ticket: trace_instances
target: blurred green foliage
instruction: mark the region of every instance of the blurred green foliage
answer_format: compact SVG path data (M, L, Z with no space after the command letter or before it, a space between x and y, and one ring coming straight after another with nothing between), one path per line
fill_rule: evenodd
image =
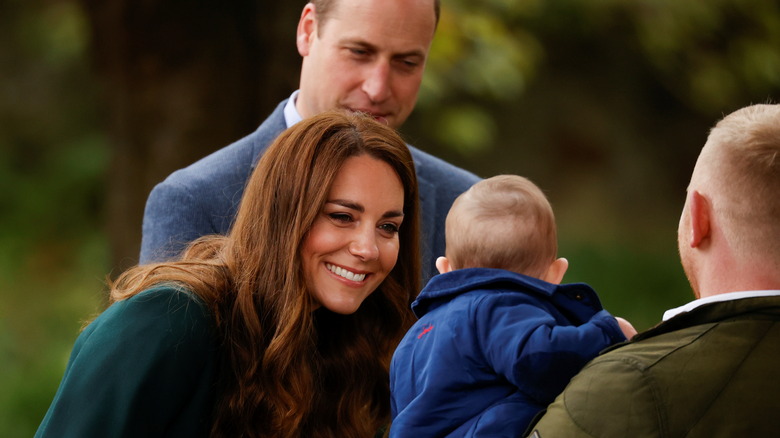
M0 169L0 351L0 437L32 437L54 394L74 340L83 321L102 307L103 277L108 269L106 240L102 233L103 177L110 152L99 129L93 82L85 52L87 43L82 16L76 5L70 2L4 2L0 9Z
M588 50L607 51L622 46L634 53L632 60L645 69L684 105L704 115L715 117L749 103L745 98L758 97L756 103L770 99L780 86L780 2L761 0L715 0L703 2L689 2L674 0L485 0L447 0L444 5L420 97L419 113L440 106L442 101L476 99L482 102L517 101L537 79L542 65L553 57L560 41L576 41L597 43ZM482 136L459 136L446 129L441 129L442 140L461 150L471 148L482 149L496 140L495 133L487 132ZM439 116L450 127L453 114L477 105L441 108Z
M701 3L671 0L446 0L416 113L409 122L411 142L485 176L505 171L529 175L548 192L558 217L562 255L571 261L565 281L586 281L595 287L607 308L643 329L656 323L665 309L688 302L690 293L676 255L676 220L691 162L706 135L705 127L736 107L776 97L780 84L780 20L778 2L762 0L713 0ZM0 3L0 267L0 437L31 437L53 396L81 324L104 306L104 277L110 270L104 220L106 171L111 152L103 131L96 84L88 58L88 24L74 1L10 0Z

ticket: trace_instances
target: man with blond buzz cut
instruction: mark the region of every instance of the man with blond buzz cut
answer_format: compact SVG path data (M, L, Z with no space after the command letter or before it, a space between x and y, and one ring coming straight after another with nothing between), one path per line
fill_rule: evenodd
M776 377L780 366L780 105L763 104L746 107L723 118L712 130L694 168L679 224L678 239L681 262L692 288L695 300L681 307L667 311L660 324L591 361L573 380L530 431L530 437L672 437L776 437L780 426L780 380Z
M246 181L266 147L284 130L301 120L326 111L337 109L367 113L395 128L399 128L414 109L428 54L439 17L439 0L313 0L303 8L296 32L296 45L302 60L299 88L277 106L255 132L183 169L176 171L153 189L146 203L140 263L166 260L177 256L188 242L204 235L226 233L232 224ZM424 260L430 261L423 266L423 279L435 274L434 255L444 252L444 221L448 210L455 198L480 178L410 145L419 185L422 225L421 247Z

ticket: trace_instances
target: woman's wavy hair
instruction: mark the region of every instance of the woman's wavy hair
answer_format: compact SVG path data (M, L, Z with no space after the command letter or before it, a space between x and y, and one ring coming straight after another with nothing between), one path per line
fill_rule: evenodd
M112 286L111 302L127 298L161 282L181 285L198 295L214 313L220 345L220 367L212 437L326 437L370 437L389 422L389 363L395 347L414 319L409 306L419 288L420 272L418 189L413 162L407 146L396 132L367 116L333 111L307 119L282 133L263 155L248 182L233 227L227 236L206 236L190 244L179 261L135 267L122 275ZM398 263L383 282L352 315L338 315L316 305L305 285L300 254L303 241L326 200L331 184L347 158L365 154L384 161L396 171L404 188L404 219L401 231Z

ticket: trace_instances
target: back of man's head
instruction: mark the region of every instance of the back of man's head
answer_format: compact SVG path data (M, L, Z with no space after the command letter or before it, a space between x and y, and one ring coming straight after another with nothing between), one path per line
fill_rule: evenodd
M735 256L743 263L768 262L780 271L780 105L761 104L743 108L726 116L713 128L696 165L690 189L700 190L709 196L714 216Z
M545 273L557 256L557 239L555 221L551 206L541 190L528 179L514 175L501 175L479 181L455 201L446 220L446 255L455 269L478 267L504 269L539 278Z

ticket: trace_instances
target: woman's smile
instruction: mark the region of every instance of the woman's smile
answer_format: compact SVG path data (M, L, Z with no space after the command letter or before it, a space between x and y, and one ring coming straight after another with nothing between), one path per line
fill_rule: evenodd
M358 283L363 282L366 277L367 273L357 273L345 268L340 267L329 263L326 263L325 265L327 269L334 273L336 275L347 280Z

